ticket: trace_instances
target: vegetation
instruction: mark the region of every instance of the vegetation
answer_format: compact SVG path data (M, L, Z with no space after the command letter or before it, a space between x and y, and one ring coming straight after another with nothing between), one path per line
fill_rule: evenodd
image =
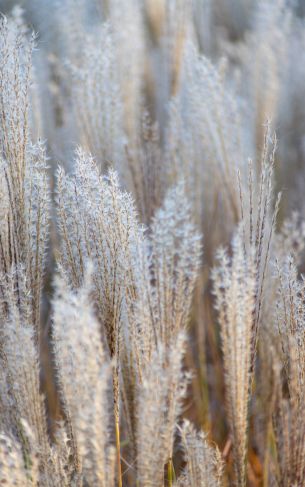
M24 8L2 0L0 26L0 485L26 487L297 487L305 486L305 303L304 266L305 230L304 213L305 151L304 59L305 45L304 3L281 0L128 0L24 1Z

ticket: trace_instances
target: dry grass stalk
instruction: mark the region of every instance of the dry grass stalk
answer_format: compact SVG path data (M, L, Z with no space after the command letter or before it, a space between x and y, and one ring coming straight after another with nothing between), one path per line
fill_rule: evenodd
M232 241L232 258L223 250L219 250L217 257L220 265L213 270L214 293L216 298L215 307L218 312L221 334L225 376L227 413L232 436L235 464L236 481L238 486L246 486L246 478L247 435L248 425L249 403L250 398L252 329L253 313L255 306L255 268L252 260L245 255L244 246L240 231Z
M0 18L0 484L30 487L136 487L255 486L273 487L300 486L305 483L304 372L304 224L293 208L304 214L304 68L301 62L305 44L302 6L281 1L230 0L230 10L223 0L144 0L64 0L51 10L47 2L27 0L25 10L14 8L9 18ZM214 299L211 295L210 267L214 265L215 248L226 246L212 272ZM280 196L275 197L275 179L286 195L279 211ZM197 226L205 236L204 264L201 268L201 238ZM223 448L223 462L208 438ZM2 0L0 9L9 11L11 2ZM54 164L62 161L53 185ZM220 340L215 322L214 304L218 313ZM279 134L279 149L272 131L275 126ZM31 37L27 23L40 33ZM191 303L198 276L196 303ZM81 144L72 158L73 144ZM46 266L46 245L51 246ZM45 354L46 343L54 353Z

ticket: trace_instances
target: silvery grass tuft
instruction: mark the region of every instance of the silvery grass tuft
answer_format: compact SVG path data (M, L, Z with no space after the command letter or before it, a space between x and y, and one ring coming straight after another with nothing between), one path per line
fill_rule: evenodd
M305 446L304 234L305 128L304 7L284 0L192 0L105 0L21 1L24 7L2 0L0 23L0 485L28 487L302 487L305 483Z

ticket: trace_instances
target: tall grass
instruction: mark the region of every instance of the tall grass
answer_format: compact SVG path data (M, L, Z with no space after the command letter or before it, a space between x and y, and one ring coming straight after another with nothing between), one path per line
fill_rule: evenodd
M304 42L302 9L283 0L232 1L130 0L27 1L23 8L1 1L0 38L0 485L26 487L227 487L300 487L305 485L305 344L304 235L304 141L305 111L302 105L305 75L302 65Z

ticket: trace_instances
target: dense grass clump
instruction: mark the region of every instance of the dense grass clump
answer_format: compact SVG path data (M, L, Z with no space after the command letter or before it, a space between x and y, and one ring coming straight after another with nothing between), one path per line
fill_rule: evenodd
M0 279L0 485L26 487L301 487L305 486L305 288L302 273L305 267L304 185L305 181L305 41L302 3L279 0L89 0L28 0L20 6L0 0Z

